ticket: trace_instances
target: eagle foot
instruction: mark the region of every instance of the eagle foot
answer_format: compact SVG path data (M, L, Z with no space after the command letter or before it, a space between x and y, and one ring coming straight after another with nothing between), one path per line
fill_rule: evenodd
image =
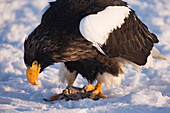
M101 87L101 83L99 81L96 86L92 86L91 84L85 86L85 91L87 92L91 92L90 95L89 99L90 98L91 99L95 99L95 96L98 96L100 98L106 98L103 94Z
M61 93L51 97L49 101L51 102L55 100L65 100L67 101L72 100L76 100L88 98L95 100L97 100L101 98L107 98L103 95L101 87L101 83L97 83L97 85L95 86L90 85L92 84L87 85L82 88L71 86L69 86Z

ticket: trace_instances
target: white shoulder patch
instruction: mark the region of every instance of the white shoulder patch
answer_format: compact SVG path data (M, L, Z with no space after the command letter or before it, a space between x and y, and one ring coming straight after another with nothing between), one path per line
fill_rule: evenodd
M100 52L104 53L99 46L104 44L108 38L109 33L110 33L115 29L120 28L123 23L124 23L124 19L129 16L131 10L127 7L123 6L109 6L102 11L101 11L96 14L92 14L85 17L80 21L80 25L79 28L81 33L84 38L93 43L93 47L94 45Z

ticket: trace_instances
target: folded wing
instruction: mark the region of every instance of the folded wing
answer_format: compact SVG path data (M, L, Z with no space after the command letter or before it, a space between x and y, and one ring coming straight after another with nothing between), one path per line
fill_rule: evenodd
M143 65L147 63L147 58L150 54L154 43L158 43L159 42L155 34L150 33L147 27L142 23L133 10L125 6L110 6L101 11L96 14L92 14L85 17L81 20L80 25L80 31L83 37L87 39L88 41L92 42L95 47L103 54L109 57L121 57L125 59L133 62L139 65Z

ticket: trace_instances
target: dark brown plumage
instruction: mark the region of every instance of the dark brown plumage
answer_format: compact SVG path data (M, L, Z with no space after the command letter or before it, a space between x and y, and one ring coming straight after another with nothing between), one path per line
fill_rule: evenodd
M102 74L102 73L106 72L116 76L123 73L120 63L119 57L132 62L139 65L143 65L147 63L147 58L150 54L151 49L152 51L153 44L159 42L155 35L149 32L147 27L142 23L136 15L134 11L132 10L128 18L125 19L125 23L119 28L110 33L109 37L105 44L101 46L102 50L107 54L105 56L97 50L93 45L82 36L79 30L79 24L82 18L90 14L97 14L97 12L104 10L108 6L126 6L127 8L127 3L120 0L58 0L55 2L51 2L50 7L45 13L42 17L41 23L35 29L28 37L25 41L24 46L24 61L27 66L31 66L33 61L38 61L39 64L41 64L41 71L48 66L58 62L64 62L67 68L71 72L76 71L86 78L89 82L93 82L96 78L98 73Z
M103 50L108 56L113 57L121 57L127 60L129 60L139 65L145 65L147 61L147 58L150 54L150 50L151 52L154 43L158 43L159 42L155 34L149 32L147 27L142 23L136 15L134 11L132 10L129 17L125 19L125 23L119 28L111 33L110 32L109 38L106 43L107 44L102 45L102 48Z

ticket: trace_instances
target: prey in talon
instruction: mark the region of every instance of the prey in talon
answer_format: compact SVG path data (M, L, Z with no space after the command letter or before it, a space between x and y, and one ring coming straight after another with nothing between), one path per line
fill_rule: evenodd
M59 0L49 3L49 6L47 6L40 23L29 35L25 40L24 45L24 61L27 67L26 75L29 82L33 85L38 85L38 78L39 74L47 67L56 63L60 63L59 75L60 79L58 80L64 83L66 82L68 85L66 89L73 87L74 82L78 74L82 75L91 85L95 80L98 83L95 86L89 85L85 88L84 92L78 92L74 94L69 93L69 99L75 100L79 98L87 97L93 99L97 96L100 98L105 98L105 94L104 96L101 85L104 84L106 88L107 85L111 86L112 83L117 85L118 87L121 83L121 81L124 77L124 69L127 64L130 64L136 68L137 67L139 68L143 66L145 68L153 67L153 59L167 60L158 50L154 45L159 42L158 38L155 34L150 32L147 26L139 19L134 10L129 7L127 3L121 0ZM51 100L57 100L59 99L58 95L51 96Z
M64 91L63 89L63 92L54 96L52 96L49 100L47 99L42 99L47 102L51 102L55 100L65 100L67 101L72 100L76 100L88 98L95 100L97 100L101 98L106 98L102 95L100 91L98 93L94 93L99 90L97 89L95 89L97 88L93 86L89 84L89 85L84 86L83 88L72 86L67 87Z

